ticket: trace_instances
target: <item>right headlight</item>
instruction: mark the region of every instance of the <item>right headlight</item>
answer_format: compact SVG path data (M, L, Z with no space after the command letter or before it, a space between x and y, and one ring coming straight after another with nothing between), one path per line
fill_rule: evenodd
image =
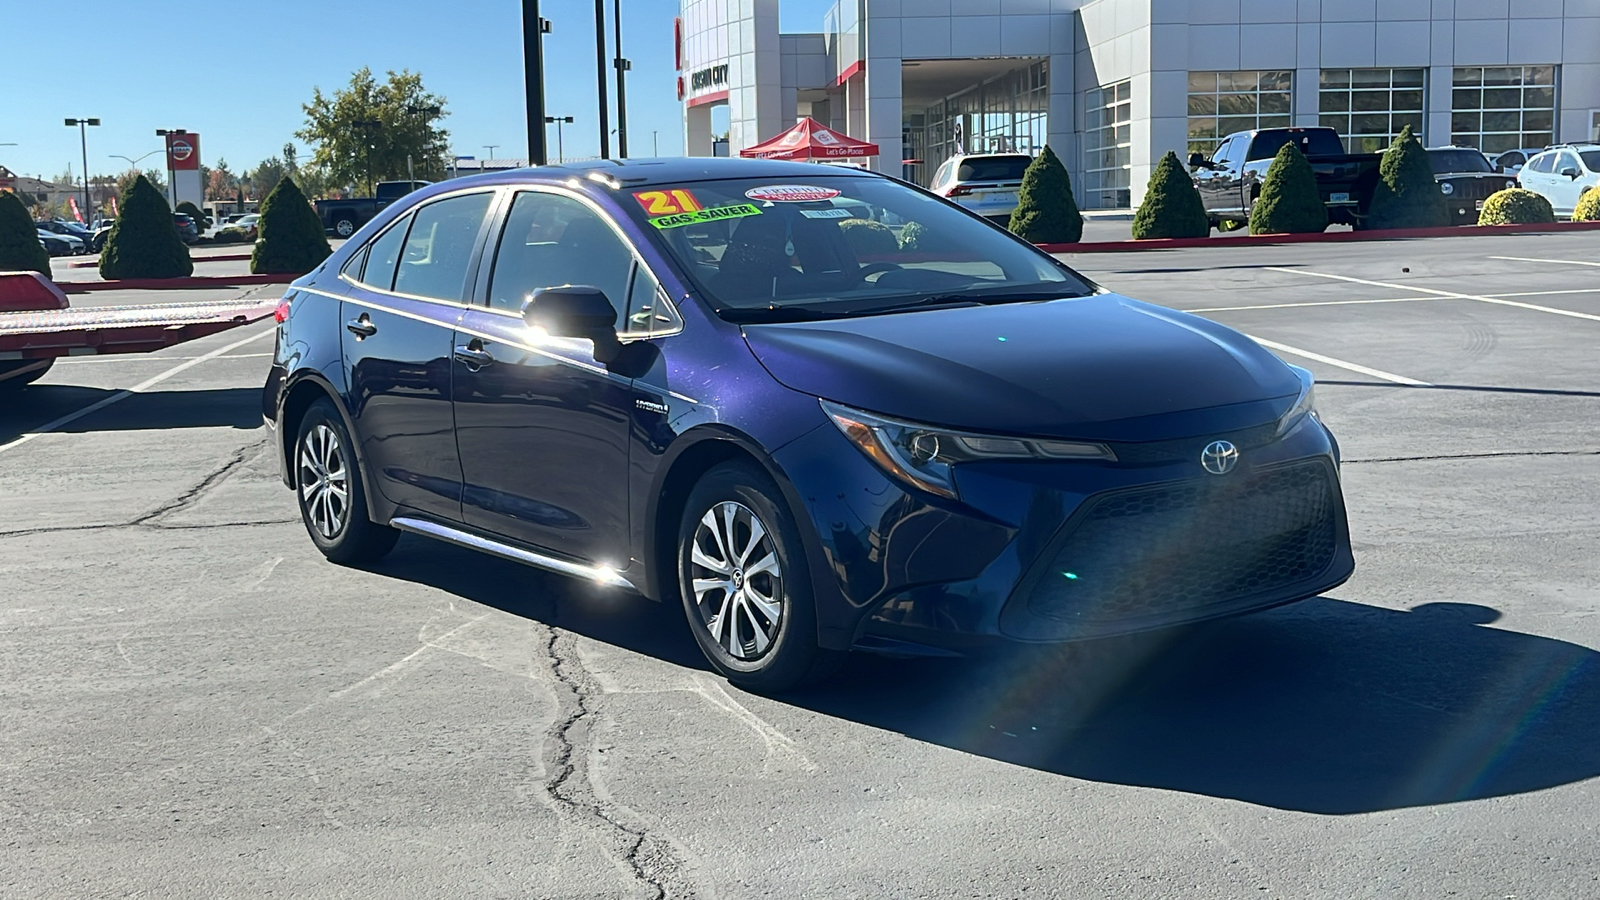
M1301 391L1295 405L1279 420L1278 436L1285 435L1297 425L1304 418L1309 416L1320 422L1320 418L1316 408L1314 377L1310 371L1298 366L1290 365L1292 369L1301 382Z
M839 430L866 455L892 476L924 490L951 498L959 497L953 479L953 467L961 463L985 460L1084 460L1115 461L1116 457L1111 448L1103 444L968 433L888 418L823 400L820 405Z

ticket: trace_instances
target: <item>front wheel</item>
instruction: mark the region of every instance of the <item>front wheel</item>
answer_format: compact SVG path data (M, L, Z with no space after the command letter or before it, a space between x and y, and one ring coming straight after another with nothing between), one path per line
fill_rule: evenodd
M783 504L777 487L766 474L748 463L729 463L709 471L692 491L679 527L678 560L680 591L691 632L712 666L736 685L757 691L774 692L788 690L823 678L842 655L818 648L816 614L805 557L792 516Z
M320 552L331 561L345 566L377 562L393 548L399 536L397 530L372 522L368 516L360 468L356 464L352 441L331 401L323 399L313 404L302 420L296 438L294 456L296 495L305 528Z
M355 221L351 218L347 216L341 216L334 221L333 229L336 235L341 238L347 238L351 236L357 228Z

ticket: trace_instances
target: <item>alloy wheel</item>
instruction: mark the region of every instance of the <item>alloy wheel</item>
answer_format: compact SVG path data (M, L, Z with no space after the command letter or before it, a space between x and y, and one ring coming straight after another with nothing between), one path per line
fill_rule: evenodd
M787 601L776 545L768 529L751 509L732 500L717 503L703 515L695 531L690 550L690 571L695 602L703 624L714 642L736 660L751 661L767 653L778 633Z
M325 423L318 423L305 434L298 453L297 476L305 511L311 525L323 539L332 541L341 534L349 517L350 499L349 471L338 435Z

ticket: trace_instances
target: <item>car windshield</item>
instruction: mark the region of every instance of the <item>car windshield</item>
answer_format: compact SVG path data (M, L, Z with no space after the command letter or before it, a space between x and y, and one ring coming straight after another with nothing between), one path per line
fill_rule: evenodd
M1020 181L1031 160L1029 156L1016 155L1012 156L974 157L963 159L957 169L956 180L960 182L985 182Z
M1494 169L1480 151L1467 149L1428 150L1428 157L1434 174L1473 173L1492 173Z
M1600 172L1600 150L1587 150L1579 153L1585 168L1592 172Z
M656 235L720 316L731 321L787 321L879 313L920 306L1004 302L1086 295L1096 288L1056 260L948 203L888 178L819 176L793 180L725 180L635 189L625 207Z

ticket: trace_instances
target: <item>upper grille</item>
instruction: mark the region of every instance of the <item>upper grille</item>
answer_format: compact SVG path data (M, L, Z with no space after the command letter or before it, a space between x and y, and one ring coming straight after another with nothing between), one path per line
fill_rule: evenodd
M1474 201L1486 199L1504 186L1506 180L1503 175L1492 178L1460 177L1444 179L1453 185L1454 191L1450 199L1470 200Z
M1116 492L1091 501L1068 535L1023 588L1029 613L1064 623L1094 628L1115 622L1187 618L1208 608L1292 587L1320 576L1333 563L1337 542L1337 496L1330 467L1320 461L1246 474L1241 478L1218 477Z
M1270 444L1277 436L1278 422L1272 422L1225 434L1149 442L1108 442L1120 464L1143 465L1183 462L1197 463L1205 446L1218 439L1230 441L1241 451L1247 451Z

